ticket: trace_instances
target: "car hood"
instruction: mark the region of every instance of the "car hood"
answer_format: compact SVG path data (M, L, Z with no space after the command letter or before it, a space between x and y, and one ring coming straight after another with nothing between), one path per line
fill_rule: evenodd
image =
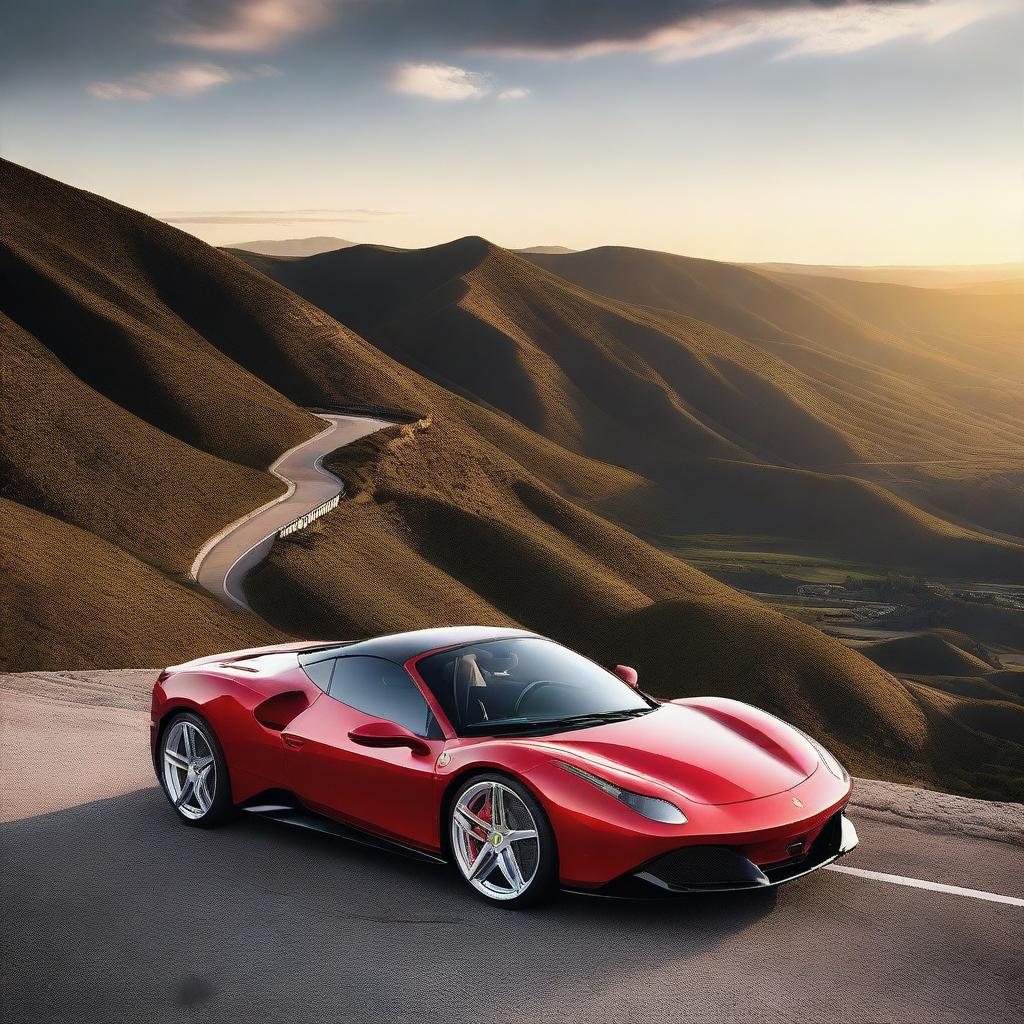
M612 780L628 786L629 775L659 783L690 801L705 804L728 804L765 797L793 788L809 777L818 766L818 753L798 731L766 713L738 702L721 699L704 699L665 704L641 717L545 737L540 745L556 760L560 754L573 755L599 774L603 766L617 777Z

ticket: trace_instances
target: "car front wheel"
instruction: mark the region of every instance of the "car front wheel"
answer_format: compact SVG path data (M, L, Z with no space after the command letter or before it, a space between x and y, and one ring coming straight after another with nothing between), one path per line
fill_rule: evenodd
M473 890L489 902L510 908L516 908L534 904L548 896L557 885L557 854L553 832L541 805L523 785L505 776L485 775L472 777L456 793L449 810L449 836L454 862L462 877Z

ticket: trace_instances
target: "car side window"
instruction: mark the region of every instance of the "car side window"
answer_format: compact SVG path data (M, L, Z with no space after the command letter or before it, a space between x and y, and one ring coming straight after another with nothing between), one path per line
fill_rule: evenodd
M337 658L328 692L331 697L349 706L378 718L400 724L420 737L435 738L440 736L440 731L426 701L412 679L399 665L381 658L365 656L351 656Z
M336 658L331 657L325 658L321 656L318 660L300 655L300 663L306 675L323 691L328 691Z

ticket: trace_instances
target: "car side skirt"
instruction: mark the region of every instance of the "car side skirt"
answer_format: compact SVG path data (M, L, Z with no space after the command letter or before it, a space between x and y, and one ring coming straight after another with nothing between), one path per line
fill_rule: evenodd
M333 819L294 805L270 803L254 803L248 806L242 806L241 810L264 819L291 826L315 831L367 847L380 850L423 862L438 864L447 863L444 858L428 852L340 822Z

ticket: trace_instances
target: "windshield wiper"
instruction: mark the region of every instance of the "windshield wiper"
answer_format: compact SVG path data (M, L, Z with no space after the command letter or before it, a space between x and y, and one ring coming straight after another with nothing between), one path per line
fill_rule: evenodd
M613 711L597 712L552 719L511 719L479 722L463 726L464 732L498 732L546 730L562 728L581 728L593 725L599 725L641 716L656 709L648 707Z
M571 724L583 721L592 721L599 724L625 720L643 715L649 712L653 708L644 708L642 709L624 709L612 711L590 713L590 714L555 720L560 724Z

